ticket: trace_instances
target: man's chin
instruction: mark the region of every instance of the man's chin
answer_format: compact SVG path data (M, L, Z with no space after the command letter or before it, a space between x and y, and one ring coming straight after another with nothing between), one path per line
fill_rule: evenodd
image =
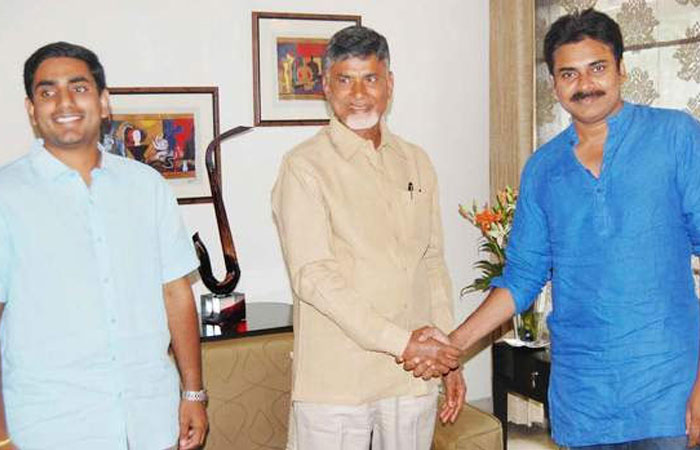
M345 118L344 122L347 127L355 131L360 131L369 129L373 128L378 124L379 120L379 115L375 113L370 114L361 114L349 115Z

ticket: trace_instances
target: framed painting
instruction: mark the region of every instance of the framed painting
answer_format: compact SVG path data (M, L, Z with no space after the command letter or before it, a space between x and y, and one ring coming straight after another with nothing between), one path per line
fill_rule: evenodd
M154 168L169 182L177 197L179 204L203 203L212 202L211 190L205 165L206 146L219 134L219 107L217 87L108 87L110 95L111 120L104 126L102 144L107 152L137 160ZM215 169L220 172L220 153L218 147L215 151Z
M353 15L330 15L262 12L252 12L254 126L324 125L329 122L329 114L324 98L321 82L321 78L324 68L322 58L327 42L334 33L346 27L361 24L361 16Z

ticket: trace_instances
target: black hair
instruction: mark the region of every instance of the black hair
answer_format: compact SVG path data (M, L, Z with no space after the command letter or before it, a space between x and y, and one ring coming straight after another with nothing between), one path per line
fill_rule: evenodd
M96 54L90 50L82 46L65 42L55 42L45 45L37 50L25 61L24 68L24 86L27 97L31 100L33 99L33 88L34 78L36 71L42 62L48 59L63 57L78 59L86 63L95 81L99 94L105 89L106 83L104 69Z
M561 17L554 22L547 33L544 42L544 55L550 74L554 75L554 52L563 45L582 41L587 37L601 42L609 46L613 53L619 70L624 49L623 38L618 24L607 15L591 8L583 11L578 11Z
M354 57L364 58L375 55L379 61L384 61L388 68L390 61L390 57L388 45L386 38L372 29L359 25L355 25L343 29L335 33L330 40L326 48L323 58L324 70L328 70L332 63Z

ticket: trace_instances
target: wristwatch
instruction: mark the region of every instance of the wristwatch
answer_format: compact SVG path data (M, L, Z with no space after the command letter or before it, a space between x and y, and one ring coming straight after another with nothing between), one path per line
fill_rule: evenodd
M207 402L208 398L207 391L204 389L197 391L188 391L186 390L182 391L181 398L186 401L203 402Z

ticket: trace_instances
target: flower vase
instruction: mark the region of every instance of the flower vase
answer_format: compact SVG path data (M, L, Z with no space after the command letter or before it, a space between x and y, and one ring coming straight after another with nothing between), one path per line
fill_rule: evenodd
M547 327L546 320L548 315L551 310L551 284L548 282L533 304L527 311L513 316L513 321L514 339L512 344L516 346L524 346L536 348L548 345L549 341L549 331Z

